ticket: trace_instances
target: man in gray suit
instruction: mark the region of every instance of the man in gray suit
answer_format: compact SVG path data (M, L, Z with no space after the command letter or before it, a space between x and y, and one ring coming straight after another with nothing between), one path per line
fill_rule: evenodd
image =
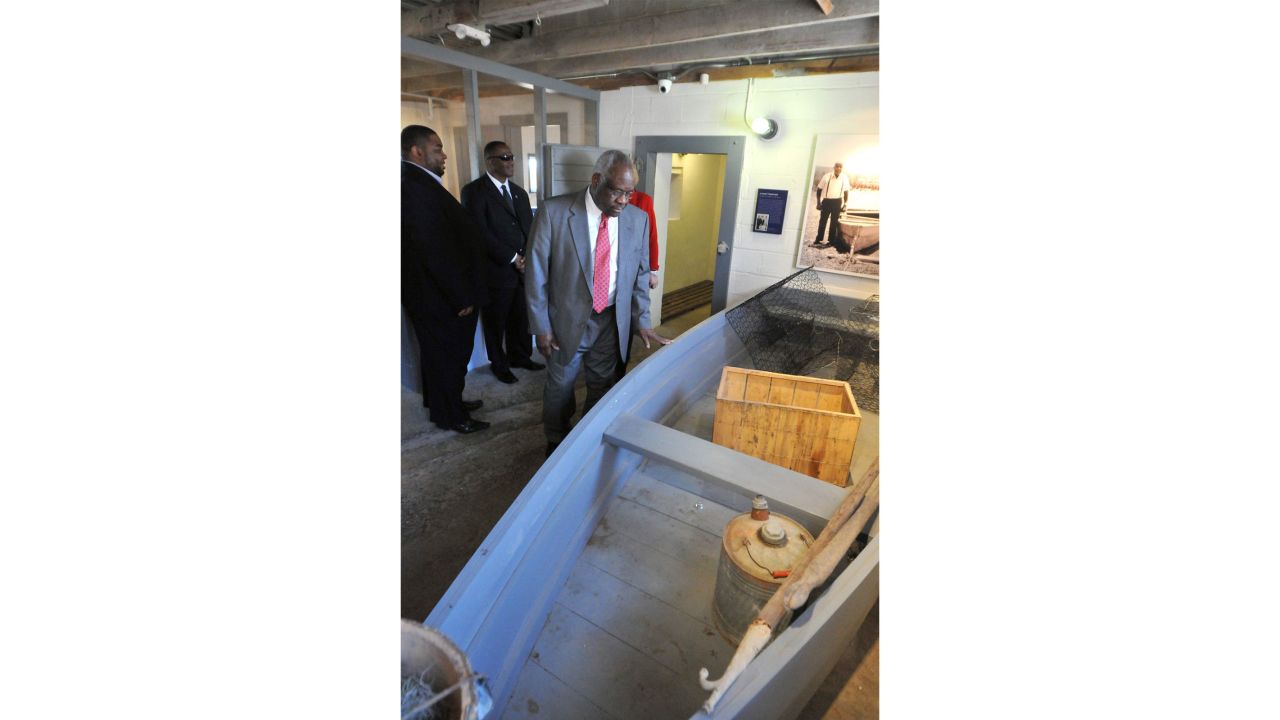
M585 369L587 389L584 414L614 385L616 364L625 353L634 330L647 346L671 343L650 329L648 214L628 203L635 187L636 171L624 153L612 149L599 156L588 189L545 200L539 209L532 228L526 262L525 287L530 326L541 354L548 358L548 375L544 389L543 412L548 457L569 432L569 421L575 410L573 387L580 370Z

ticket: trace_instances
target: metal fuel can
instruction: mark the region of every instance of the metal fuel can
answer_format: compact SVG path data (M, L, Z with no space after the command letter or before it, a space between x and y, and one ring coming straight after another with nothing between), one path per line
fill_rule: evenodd
M729 641L736 644L763 607L814 542L814 538L799 523L783 515L769 512L766 498L755 496L752 511L733 518L723 531L713 604L713 616L717 629ZM779 632L789 624L791 614L789 610L774 632Z

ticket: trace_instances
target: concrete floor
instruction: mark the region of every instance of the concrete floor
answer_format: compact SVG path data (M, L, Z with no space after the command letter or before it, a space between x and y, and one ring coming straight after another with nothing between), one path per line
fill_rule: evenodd
M513 385L501 384L485 366L468 373L464 398L485 401L474 417L493 423L489 429L466 436L436 428L427 418L418 394L402 391L402 482L401 615L406 619L423 620L495 524L543 463L545 443L540 416L544 371L513 370L520 381ZM878 603L847 651L800 714L801 720L846 720L878 717ZM708 316L708 305L661 324L657 331L668 338L677 336ZM654 351L637 344L631 359L632 366ZM577 396L580 408L586 391L580 379Z

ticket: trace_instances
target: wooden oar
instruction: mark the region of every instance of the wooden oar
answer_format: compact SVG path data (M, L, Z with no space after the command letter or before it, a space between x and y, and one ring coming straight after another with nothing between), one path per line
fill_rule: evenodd
M812 591L826 581L840 560L847 552L878 506L878 477L868 489L864 500L852 517L841 526L828 545L815 554L811 550L808 554L813 556L804 569L803 577L776 594L782 596L782 603L789 611L803 606Z
M764 648L787 609L794 609L802 605L812 591L826 580L878 506L878 456L860 480L845 497L807 553L800 559L790 575L782 583L749 626L723 675L717 681L709 681L707 668L700 669L699 680L703 689L712 692L702 708L709 715L724 693L752 659Z

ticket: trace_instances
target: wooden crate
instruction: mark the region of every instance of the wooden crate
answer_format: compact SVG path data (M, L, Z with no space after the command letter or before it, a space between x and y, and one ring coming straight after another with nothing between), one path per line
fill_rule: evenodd
M846 382L766 372L725 366L717 394L713 438L716 443L842 487L847 485L861 418L856 402Z

